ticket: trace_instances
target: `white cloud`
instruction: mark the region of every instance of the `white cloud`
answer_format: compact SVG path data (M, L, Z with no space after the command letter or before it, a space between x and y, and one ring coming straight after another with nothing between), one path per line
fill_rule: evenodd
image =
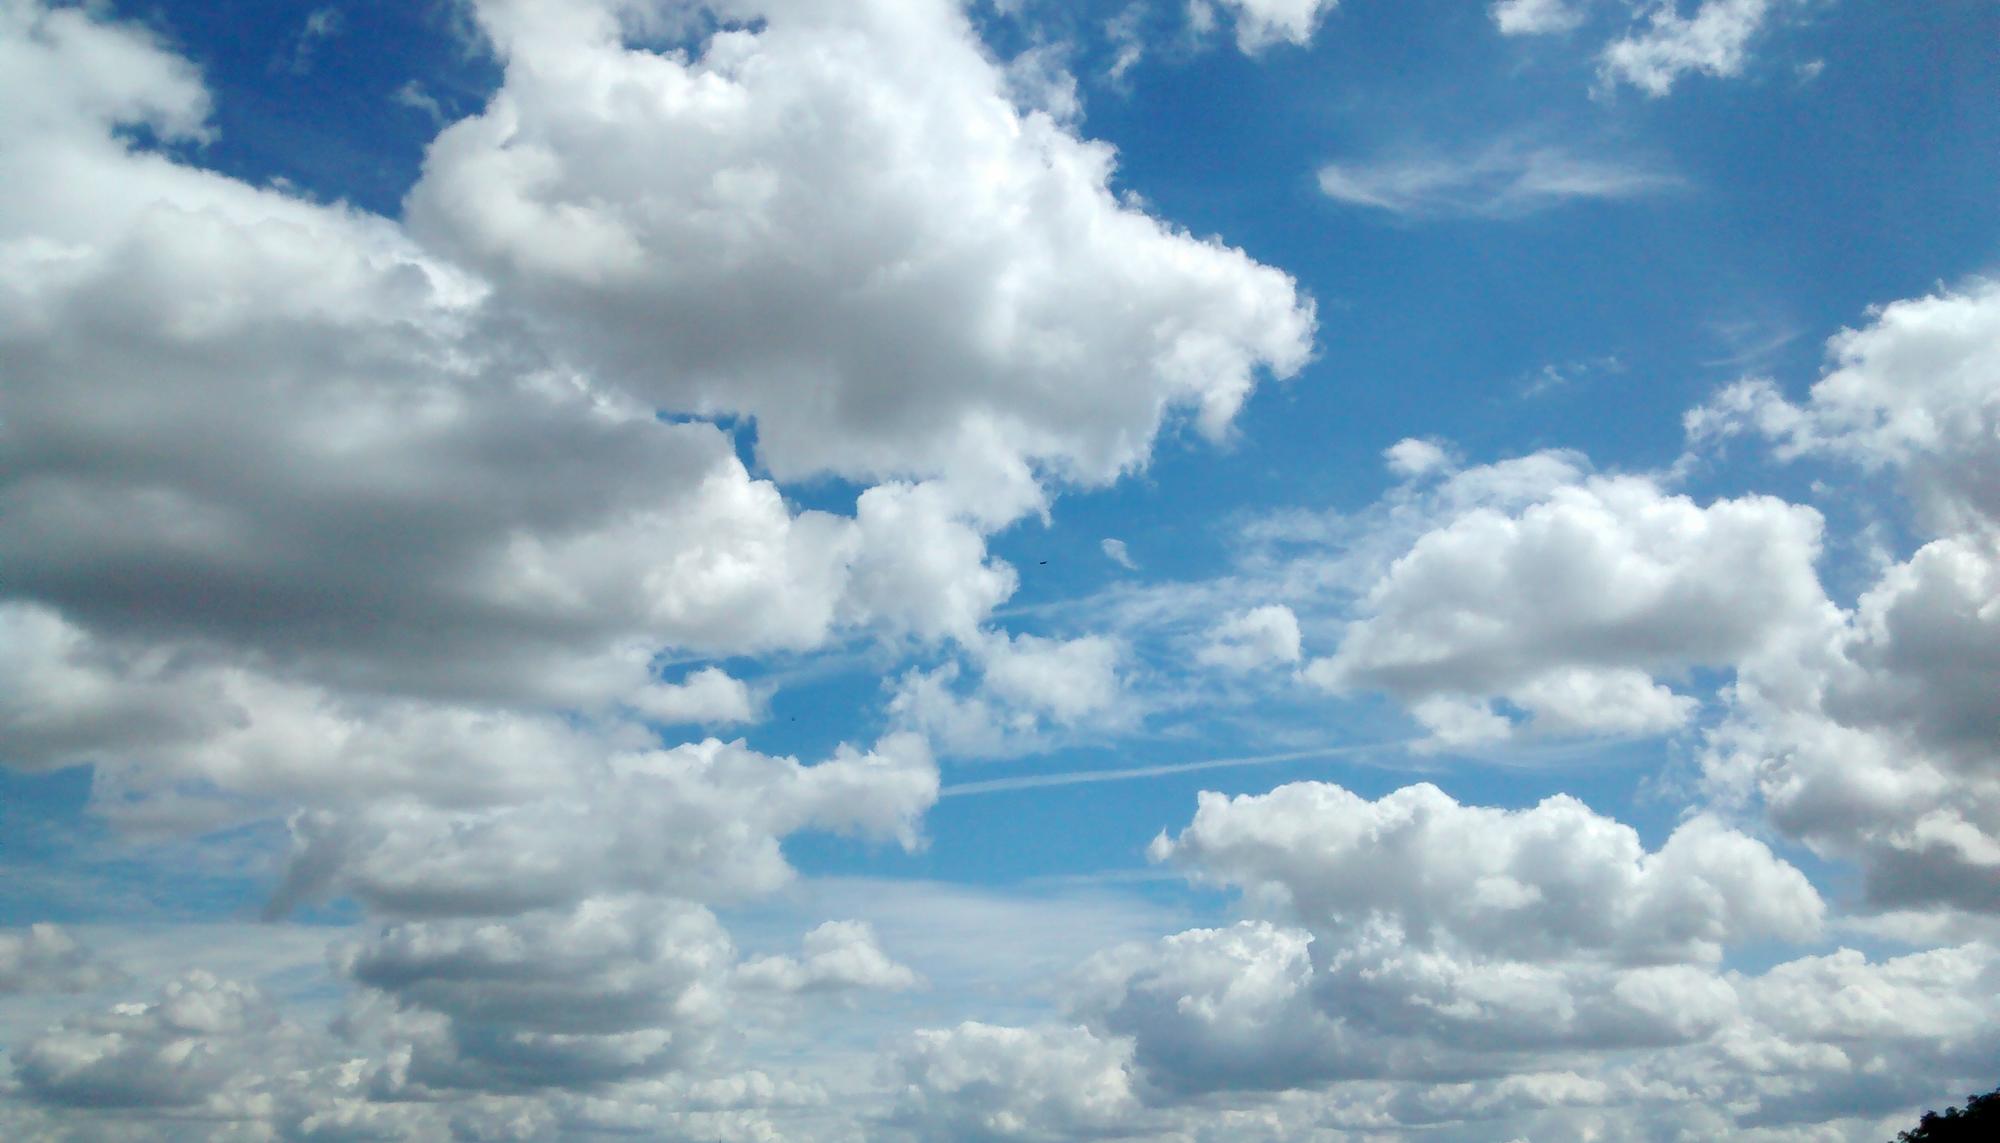
M18 933L0 932L0 995L61 992L66 993L89 992L123 980L125 976L117 967L101 962L58 925L37 923Z
M500 309L530 308L551 352L659 406L756 416L759 456L781 480L829 470L859 479L947 476L964 501L1003 518L1030 507L1028 468L1094 484L1139 464L1164 416L1185 409L1207 433L1222 432L1263 368L1287 375L1306 361L1313 317L1288 278L1218 244L1198 242L1121 203L1107 187L1113 155L1046 115L1021 112L954 4L869 2L835 7L730 5L731 15L768 17L760 31L724 31L688 61L623 48L612 15L593 6L523 2L482 6L479 17L507 63L506 81L484 114L452 125L434 143L409 208L414 230L491 278ZM648 93L644 99L601 99L612 89Z
M1054 735L1110 729L1130 724L1140 713L1128 697L1120 671L1126 652L1113 638L1091 635L1067 639L995 633L974 646L973 654L979 669L978 683L968 690L958 685L964 672L956 660L930 671L912 669L898 681L888 709L899 725L927 735L944 753L988 757L1015 754L1046 745Z
M1504 811L1459 805L1431 785L1412 786L1370 803L1336 785L1295 782L1264 795L1229 798L1203 793L1194 822L1176 838L1155 841L1154 856L1286 905L1327 940L1355 940L1380 927L1413 944L1459 947L1531 961L1582 952L1628 963L1716 962L1723 946L1761 938L1809 939L1819 928L1824 906L1804 876L1752 839L1703 818L1682 825L1658 852L1646 853L1635 832L1564 796L1525 811Z
M845 747L813 767L713 739L666 749L632 749L578 762L574 771L536 797L516 804L471 808L434 807L386 798L343 811L314 811L293 817L294 848L278 908L336 891L393 915L490 915L557 906L597 892L653 892L709 900L769 892L793 876L779 846L782 837L808 828L918 844L917 820L936 798L937 772L922 739L892 734L867 753Z
M344 954L340 968L350 979L394 998L400 1011L412 1014L410 1053L386 1066L372 1082L396 1096L453 1088L505 1090L588 1086L610 1080L655 1074L698 1058L727 1012L727 974L735 953L723 929L705 909L656 899L588 897L573 906L499 919L448 919L399 922Z
M1101 541L1100 548L1106 557L1126 570L1137 570L1137 565L1131 556L1125 543L1119 539L1106 537Z
M1675 0L1663 0L1652 8L1644 28L1608 45L1603 52L1601 69L1605 80L1627 82L1654 97L1666 95L1681 75L1692 71L1725 78L1739 75L1747 62L1747 48L1784 0L1701 0L1691 15L1683 16Z
M1266 665L1296 663L1301 659L1301 635L1296 615L1287 606L1275 604L1261 606L1229 617L1211 630L1208 643L1196 653L1198 662L1235 671L1250 671Z
M804 934L801 959L775 955L747 962L739 967L735 977L740 986L798 992L850 989L894 991L914 988L922 981L913 970L890 959L880 946L873 928L864 921L829 921Z
M1245 53L1254 54L1280 43L1303 45L1309 43L1321 19L1337 7L1338 0L1211 0L1214 4L1229 10L1234 20L1237 46ZM1214 22L1208 0L1195 0L1192 11L1208 11L1207 23ZM1198 15L1193 21L1199 31L1204 21Z
M1123 1051L1080 1028L1026 1029L967 1023L949 1030L919 1032L898 1060L905 1095L896 1119L923 1137L990 1141L1082 1139L1130 1134L1129 1119L1141 1110Z
M1516 218L1578 201L1631 199L1671 191L1682 184L1677 177L1643 164L1582 156L1558 146L1506 140L1463 154L1435 153L1358 162L1325 164L1317 173L1320 191L1337 201L1413 217Z
M8 626L30 635L6 661L14 765L139 762L141 744L188 763L181 777L297 794L333 771L341 742L368 742L368 770L416 780L440 768L395 756L418 726L429 757L477 758L448 741L455 727L537 727L559 712L629 709L663 718L743 719L745 697L702 673L704 694L663 688L645 669L651 658L815 648L849 630L973 641L1016 577L985 553L984 534L1042 502L1041 480L1104 481L1143 461L1164 420L1185 413L1219 434L1261 371L1292 372L1309 349L1311 311L1285 276L1123 206L1107 188L1110 154L1044 115L1022 112L952 6L857 8L829 17L780 6L762 31L723 34L688 62L622 47L607 9L497 4L484 14L512 67L487 116L456 125L435 145L412 206L419 239L385 220L260 190L125 145L117 130L141 122L168 138L203 138L208 104L193 69L132 28L18 2L5 10L10 116L0 133L0 329L13 351L0 422L13 462L0 486ZM782 474L912 475L861 491L852 517L788 508L776 483L751 477L719 428L657 419L661 407L754 415L763 459ZM604 235L632 226L642 261L565 276L542 263L589 256L592 245L563 227ZM673 96L645 114L588 94L611 77ZM802 124L831 105L857 108L837 140ZM523 230L506 221L516 207L567 223ZM671 175L632 166L671 153ZM835 258L805 274L799 249Z
M1582 23L1590 0L1496 0L1489 10L1496 28L1504 35L1538 35L1572 31Z
M761 702L746 684L716 667L705 667L690 674L680 683L655 685L640 691L628 701L635 711L649 719L665 723L688 723L710 725L753 722L760 717Z
M1696 705L1659 680L1699 665L1728 666L1830 613L1814 569L1821 526L1816 512L1756 495L1700 506L1640 476L1590 476L1547 466L1539 474L1495 468L1458 473L1430 497L1443 518L1406 548L1365 592L1361 617L1348 627L1335 653L1308 666L1307 678L1332 690L1383 690L1402 698L1445 746L1504 736L1520 725L1489 705L1503 698L1538 732L1641 734L1678 728Z
M1686 416L1689 433L1697 442L1750 431L1770 439L1782 458L1818 455L1846 458L1870 468L1888 468L1902 475L1924 528L1933 536L2000 525L2000 389L1992 381L2000 367L2000 283L1981 281L1964 288L1891 303L1871 312L1869 324L1844 331L1827 342L1831 366L1802 403L1789 402L1769 380L1748 380L1732 386Z
M168 984L154 1002L117 1004L104 1013L71 1019L9 1052L14 1075L33 1100L56 1105L91 1108L186 1108L206 1105L224 1114L253 1089L259 1076L291 1054L286 1042L296 1035L257 990L196 971Z
M1453 461L1447 448L1438 442L1406 437L1385 450L1383 455L1391 472L1402 478L1417 478L1451 468Z
M1711 735L1704 763L1713 787L1731 796L1761 801L1779 827L1827 853L1860 860L1870 903L1880 908L1949 906L1993 913L2000 903L2000 779L1991 766L2000 742L1991 696L2000 684L2000 618L1991 602L2000 592L2000 389L1994 382L2000 333L2000 288L1982 282L1966 289L1892 303L1829 341L1830 368L1801 403L1788 402L1769 381L1739 382L1687 416L1689 435L1698 443L1745 431L1771 440L1780 458L1831 457L1898 473L1929 539L1905 560L1891 560L1852 610L1806 630L1784 650L1746 665L1732 694L1731 717Z

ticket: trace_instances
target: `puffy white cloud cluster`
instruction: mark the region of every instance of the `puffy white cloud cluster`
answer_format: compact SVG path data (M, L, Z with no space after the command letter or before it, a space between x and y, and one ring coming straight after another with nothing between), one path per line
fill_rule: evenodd
M906 1108L921 1108L926 1123L972 1123L983 1138L1300 1138L1316 1132L1433 1133L1448 1139L1702 1137L1872 1139L1892 1113L1947 1076L1977 1084L1993 1048L2000 954L1979 943L1875 960L1850 950L1800 958L1754 974L1724 967L1726 948L1812 939L1826 907L1803 875L1756 840L1707 818L1691 819L1650 852L1632 830L1563 797L1513 812L1458 804L1430 786L1411 787L1370 802L1336 786L1301 782L1262 796L1206 796L1188 828L1155 843L1155 854L1201 878L1242 887L1254 918L1118 948L1086 965L1074 1003L1082 1028L935 1033L905 1055ZM1051 1075L1012 1059L1046 1052L1077 1062Z
M907 966L894 962L882 951L872 925L858 921L826 922L805 934L801 957L770 956L747 962L738 969L736 979L743 986L791 992L848 988L893 991L916 987L921 979Z
M1041 478L1102 482L1142 462L1163 422L1183 409L1220 434L1263 368L1290 373L1305 359L1313 320L1288 278L1233 251L1181 235L1113 196L1109 150L1016 105L954 5L773 6L760 30L718 33L693 58L632 47L641 8L494 3L478 11L508 70L487 110L442 134L410 199L411 234L387 221L245 185L127 145L127 127L185 139L203 133L206 96L191 68L133 28L21 1L7 5L5 50L21 91L0 131L8 191L0 206L0 327L10 344L0 554L10 567L4 615L24 649L7 657L17 765L117 759L130 741L216 738L212 724L268 717L229 688L291 688L297 705L346 710L384 697L631 711L663 720L744 720L755 705L712 678L700 694L649 676L659 649L715 654L812 647L849 628L971 640L1016 579L985 553L983 533L1041 502ZM754 418L759 461L782 478L829 472L868 481L851 517L790 509L774 482L753 477L715 424L662 422L659 410Z
M1403 699L1440 747L1461 746L1517 734L1656 733L1686 724L1698 704L1668 684L1694 667L1732 665L1830 612L1815 571L1822 522L1815 511L1761 495L1719 500L1704 507L1644 476L1589 475L1572 457L1546 454L1454 473L1422 501L1431 524L1378 574L1333 654L1310 663L1306 677L1330 690L1379 689Z
M1152 854L1282 905L1319 933L1353 937L1376 927L1392 930L1411 942L1453 941L1530 961L1580 951L1634 964L1715 961L1723 944L1765 937L1805 940L1816 934L1824 906L1804 876L1754 840L1702 817L1686 822L1655 852L1647 854L1635 831L1561 795L1522 812L1462 806L1431 785L1408 786L1373 803L1330 783L1294 783L1260 796L1202 795L1194 820L1177 838L1156 838Z
M920 1032L899 1059L904 1099L894 1118L918 1137L975 1140L1075 1140L1131 1135L1134 1116L1141 1112L1128 1062L1129 1048L1100 1039L1082 1027L1025 1029L968 1022L952 1029Z
M226 1119L244 1115L275 1067L294 1054L298 1030L285 1024L275 1009L257 990L197 970L168 984L155 1002L117 1004L104 1013L76 1017L9 1051L15 1080L29 1097L42 1103L81 1108L131 1108L202 1109Z
M550 907L605 890L663 893L698 899L723 899L773 891L792 876L780 848L781 838L805 828L918 844L917 820L936 798L937 772L921 739L891 735L869 753L845 748L813 767L713 739L665 750L645 749L577 762L578 772L527 801L496 806L438 807L406 799L383 799L346 809L300 812L292 818L293 849L278 909L336 892L393 915L492 915Z
M1211 630L1207 644L1197 652L1196 661L1234 671L1249 671L1263 666L1298 662L1302 654L1300 629L1296 615L1283 604L1268 604L1229 616Z
M1095 635L1065 639L1028 635L995 635L971 648L980 676L970 690L959 685L964 672L956 660L929 671L912 670L899 680L888 710L901 725L925 735L944 753L991 758L1015 754L1044 745L1057 735L1111 729L1130 723L1138 712L1126 692L1121 674L1125 650L1117 639Z
M1867 325L1842 331L1827 343L1830 367L1801 404L1788 401L1772 381L1756 378L1733 385L1687 416L1687 429L1698 442L1752 431L1769 439L1781 457L1827 456L1898 474L1918 511L1918 520L1932 536L2000 527L2000 384L2000 283L1977 280L1959 289L1893 302L1871 312Z
M1204 796L1194 821L1176 838L1155 841L1154 856L1183 864L1201 878L1243 887L1270 919L1183 933L1157 945L1110 954L1093 967L1098 990L1089 1007L1106 1029L1135 1038L1138 1059L1156 1082L1178 1090L1288 1087L1334 1079L1426 1076L1461 1079L1483 1071L1482 1054L1668 1045L1703 1039L1727 1021L1736 1001L1715 967L1724 946L1767 938L1806 940L1818 932L1824 905L1803 875L1751 838L1701 818L1684 825L1657 851L1648 854L1632 830L1563 797L1520 812L1461 806L1431 786L1412 786L1371 803L1337 786L1299 782L1260 796Z
M447 128L433 146L409 207L414 230L493 281L499 307L523 311L551 352L658 406L756 417L758 456L780 479L831 471L855 478L942 477L973 511L1006 519L1034 501L1032 470L1103 482L1142 461L1164 416L1189 407L1205 432L1221 433L1265 365L1286 374L1304 363L1313 322L1289 278L1219 245L1196 241L1119 202L1108 185L1113 154L1043 112L1021 112L954 3L719 3L714 11L728 21L764 20L758 31L719 30L683 59L626 46L648 9L514 0L480 6L479 20L506 62L506 81L483 113Z
M994 701L1049 727L1085 726L1119 706L1116 642L1007 635L991 621L1018 581L985 542L1064 484L1101 485L1145 464L1158 435L1183 424L1218 439L1261 376L1295 373L1311 351L1313 308L1287 275L1161 221L1112 187L1114 153L984 48L957 3L585 3L491 0L470 9L503 69L497 92L432 142L402 222L221 176L188 160L212 133L202 77L152 33L89 8L0 0L0 594L0 735L7 765L36 771L93 764L95 809L154 830L193 830L289 813L294 846L274 908L346 898L378 924L339 960L362 999L350 1052L296 1038L253 992L203 976L9 1048L10 1089L29 1105L156 1106L301 1138L503 1137L630 1128L649 1106L692 1136L759 1137L758 1092L691 1114L663 1084L695 1083L741 991L798 1011L822 993L918 985L863 926L835 922L807 933L802 954L743 965L708 905L775 890L791 876L783 839L809 829L916 845L939 779L926 741L900 732L810 765L713 739L676 745L673 727L756 724L772 694L714 661L875 637L971 657ZM101 988L114 982L51 929L0 942L0 976L10 989ZM851 508L800 509L778 483L832 476L854 488Z
M653 899L591 897L571 906L494 919L462 918L393 923L343 957L342 971L354 981L394 999L406 1018L409 1044L374 1081L388 1094L464 1088L504 1091L546 1088L588 1088L619 1079L656 1074L697 1060L727 1013L727 973L734 951L725 932L707 909Z
M1653 97L1665 96L1684 75L1696 73L1719 77L1740 76L1749 59L1749 46L1791 0L1694 0L1686 5L1676 0L1629 0L1618 6L1632 17L1633 26L1601 49L1598 74L1606 84L1627 83ZM1573 32L1586 22L1595 0L1498 0L1490 6L1491 17L1500 34L1511 36L1563 34Z
M1749 45L1785 0L1702 0L1691 14L1683 15L1677 4L1670 2L1651 7L1644 26L1606 46L1602 58L1602 73L1607 81L1627 82L1652 96L1665 96L1682 75L1695 72L1721 77L1737 76L1744 69Z
M1870 902L1884 908L1942 905L1992 912L2000 909L2000 727L1994 700L2000 681L2000 417L2000 287L1978 285L1884 306L1865 327L1844 332L1829 342L1832 366L1801 403L1788 402L1769 381L1749 381L1730 388L1687 418L1697 441L1751 431L1771 439L1782 457L1829 456L1897 474L1928 540L1905 560L1890 563L1846 615L1800 639L1791 653L1746 665L1733 694L1732 717L1711 736L1706 768L1719 791L1761 801L1780 827L1829 854L1861 860Z

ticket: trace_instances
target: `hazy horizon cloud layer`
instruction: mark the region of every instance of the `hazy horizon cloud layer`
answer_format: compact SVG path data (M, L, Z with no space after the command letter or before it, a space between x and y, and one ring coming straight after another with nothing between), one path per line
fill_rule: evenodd
M27 1140L1008 1140L1877 1141L2000 1080L2000 73L1992 5L1866 6L1847 0L848 0L439 0L416 5L0 1L0 1137Z

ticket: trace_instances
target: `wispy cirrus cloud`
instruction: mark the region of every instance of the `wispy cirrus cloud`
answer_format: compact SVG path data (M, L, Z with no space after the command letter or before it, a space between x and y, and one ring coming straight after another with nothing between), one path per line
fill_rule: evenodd
M1687 185L1679 176L1641 160L1585 156L1559 146L1504 140L1465 152L1431 151L1368 160L1327 163L1318 172L1319 189L1334 200L1413 218L1518 218L1579 201L1633 199L1671 192Z

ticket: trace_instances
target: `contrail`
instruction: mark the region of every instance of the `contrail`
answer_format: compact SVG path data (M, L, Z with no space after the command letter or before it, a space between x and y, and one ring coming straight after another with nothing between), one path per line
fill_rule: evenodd
M1267 754L1210 759L1148 766L1026 775L954 784L941 789L940 797L967 796L1028 789L1140 779L1190 772L1339 756L1409 746L1415 739L1383 742L1359 743Z

